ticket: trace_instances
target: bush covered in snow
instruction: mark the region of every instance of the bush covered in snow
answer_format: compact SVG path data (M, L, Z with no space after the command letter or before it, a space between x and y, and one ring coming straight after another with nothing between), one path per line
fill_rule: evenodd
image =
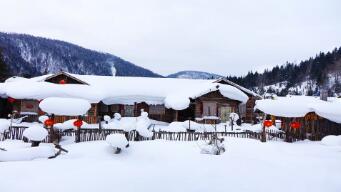
M0 119L0 134L4 133L9 127L10 125L10 123L8 119Z
M48 131L40 125L38 124L33 124L28 128L24 130L23 135L25 137L31 141L40 141L44 140L47 136L48 135Z
M331 135L327 136L325 136L321 141L321 142L323 145L332 146L341 146L341 135L337 136Z
M136 124L136 130L141 136L146 137L152 137L154 133L149 130L148 129L151 124L151 122L148 116L148 113L146 112L141 112L141 114L138 118Z
M109 123L111 120L110 116L106 115L105 114L103 118L106 123Z
M125 136L122 134L111 134L106 137L106 142L111 146L114 148L114 153L119 153L122 151L120 150L129 146L129 143Z
M121 117L120 113L115 113L114 115L114 119L117 120L121 120L122 116Z

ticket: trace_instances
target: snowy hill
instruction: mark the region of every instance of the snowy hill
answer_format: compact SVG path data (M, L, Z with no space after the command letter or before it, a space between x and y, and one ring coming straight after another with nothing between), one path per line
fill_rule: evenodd
M254 72L250 72L245 76L241 77L233 76L226 77L231 81L250 89L251 89L259 94L269 93L273 93L284 96L288 94L301 95L319 95L321 89L327 90L329 96L341 96L341 47L325 53L320 53L315 56L297 63L291 63L287 62L286 64L276 66L271 69L267 69L262 73Z
M39 37L35 37L30 35L1 33L0 31L0 46L5 62L8 66L10 74L33 76L49 73L55 73L61 71L63 71L80 74L106 75L129 76L138 76L159 77L161 76L151 71L135 65L112 54L102 53L84 48L73 44L57 40L53 40Z
M204 72L198 71L181 71L176 73L168 75L167 77L171 78L175 78L192 79L218 79L222 77L224 76L222 76L217 74Z

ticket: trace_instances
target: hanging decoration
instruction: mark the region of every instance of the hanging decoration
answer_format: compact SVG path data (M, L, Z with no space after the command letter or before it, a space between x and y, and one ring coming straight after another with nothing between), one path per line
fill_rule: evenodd
M48 119L44 121L44 125L47 127L52 127L54 123L54 120L49 118L50 119Z
M273 124L271 120L265 120L263 123L263 124L265 127L269 127L273 125L271 124Z
M78 128L79 128L83 125L83 121L80 119L76 119L78 120L74 121L73 125Z
M66 84L66 80L64 79L63 79L59 81L59 84Z
M299 129L301 126L300 122L295 121L293 122L292 122L290 126L291 126L291 128L295 129Z

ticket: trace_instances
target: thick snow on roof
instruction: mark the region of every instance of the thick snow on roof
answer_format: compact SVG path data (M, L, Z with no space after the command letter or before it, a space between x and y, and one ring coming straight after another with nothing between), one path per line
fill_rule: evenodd
M51 114L60 115L77 116L86 114L87 112L91 107L91 105L87 100L74 98L65 98L52 97L44 99L40 102L39 107L44 111Z
M6 95L18 99L43 99L49 97L61 97L80 98L88 100L93 103L102 101L106 104L132 104L135 102L145 102L149 104L164 104L169 108L180 110L184 109L188 107L190 98L196 98L209 92L219 90L223 96L245 103L248 99L247 95L238 89L232 86L216 83L212 80L194 80L186 79L164 78L132 77L123 77L101 76L68 74L89 84L90 85L68 84L62 85L44 82L48 75L35 78L7 83L0 87L0 93L3 91Z
M284 117L303 117L310 112L314 112L318 115L322 117L341 124L341 103L340 99L333 99L326 101L322 101L318 97L302 96L288 96L286 97L276 97L276 99L271 99L257 100L256 103L255 109L259 109L265 113L277 116Z

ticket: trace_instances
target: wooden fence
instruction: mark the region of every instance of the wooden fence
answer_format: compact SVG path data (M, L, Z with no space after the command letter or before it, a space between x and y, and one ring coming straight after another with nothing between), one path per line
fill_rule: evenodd
M160 139L164 140L177 141L186 141L209 140L215 136L220 137L231 137L242 138L261 139L262 133L252 132L253 131L237 132L163 132L165 131L157 132L153 132L153 136L151 138L147 138L139 135L137 131L133 131L127 132L122 130L112 129L80 129L79 137L79 141L82 142L90 141L105 140L107 135L115 133L118 134L122 134L130 141L139 141ZM19 140L23 140L23 131L28 127L12 127L9 132L5 133L4 135L0 135L0 140L9 139ZM281 132L266 131L267 140L285 139L285 134ZM76 136L76 131L73 129L67 129L58 133L62 136ZM42 142L47 142L48 140L47 138Z

